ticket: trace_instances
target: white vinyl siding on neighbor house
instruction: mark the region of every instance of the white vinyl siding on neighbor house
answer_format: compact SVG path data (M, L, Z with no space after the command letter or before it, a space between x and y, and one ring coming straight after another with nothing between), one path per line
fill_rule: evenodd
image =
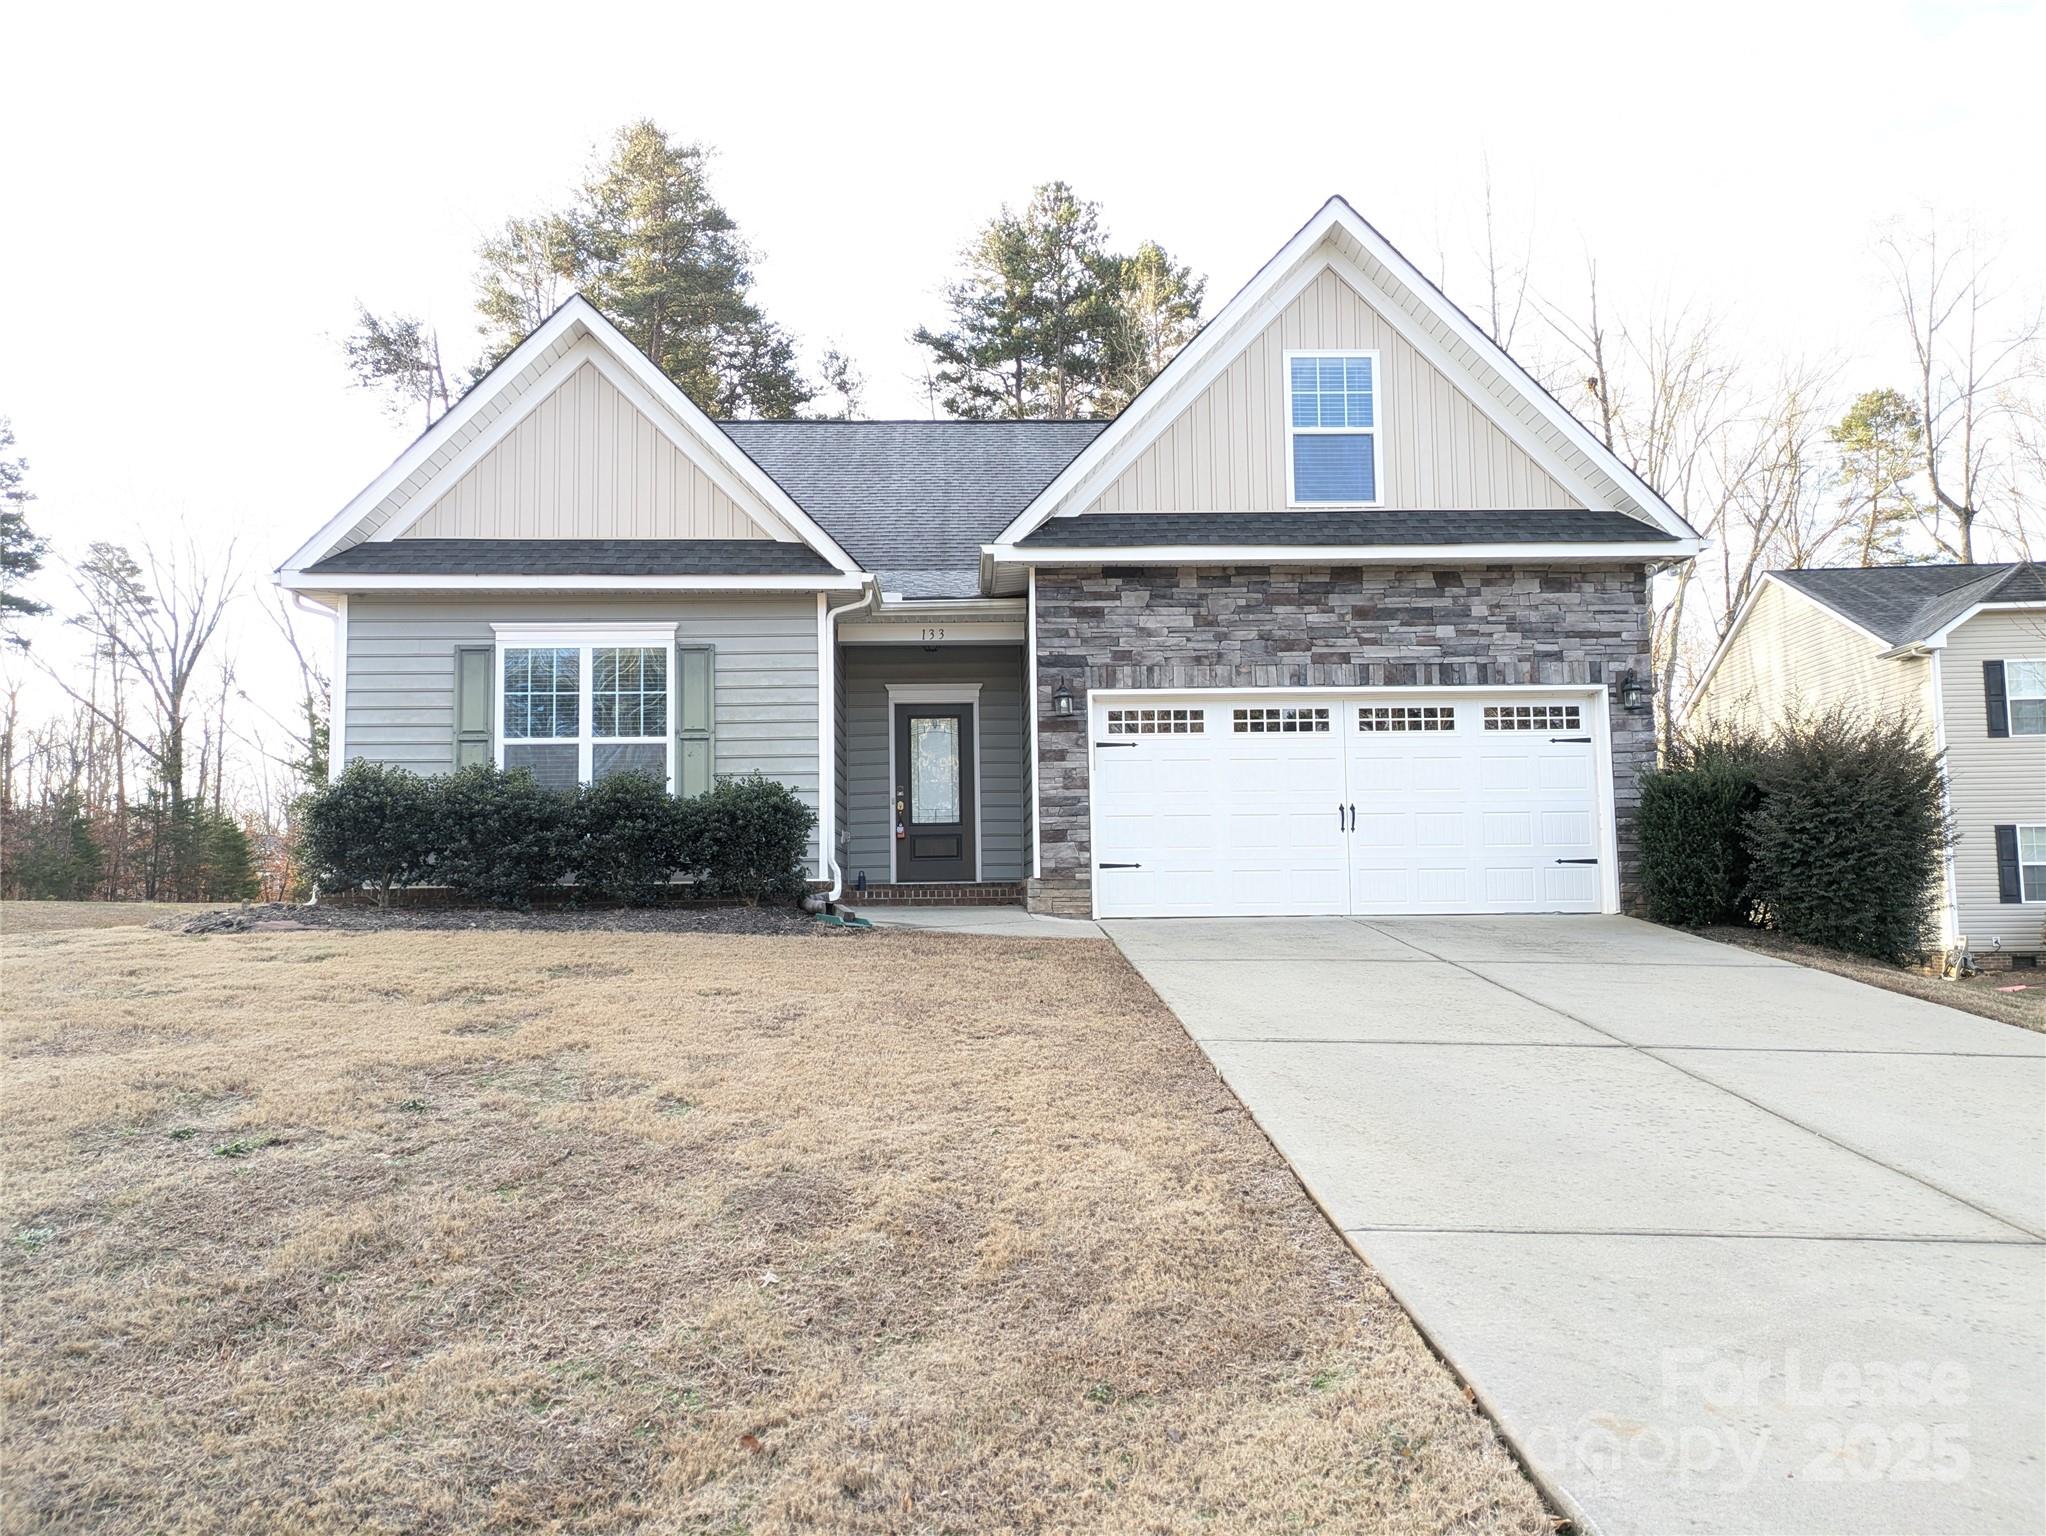
M443 493L401 538L687 538L760 539L778 536L759 525L591 362L585 362L531 409L531 413Z
M2007 903L2000 901L1994 828L2046 824L2046 736L1989 736L1983 662L2046 655L2046 610L1982 612L1955 629L1939 654L1950 808L1959 839L1952 853L1957 930L1979 954L1999 939L2005 950L2040 951L2046 912L2035 902Z
M1581 506L1462 389L1402 337L1348 282L1326 267L1088 507L1089 511L1285 511L1293 501L1288 471L1289 397L1286 358L1289 352L1375 353L1377 503L1392 509L1555 509Z
M1693 727L1719 723L1758 727L1776 724L1796 709L1812 713L1843 705L1890 715L1913 711L1931 729L1930 664L1921 658L1883 659L1885 646L1782 583L1769 582L1761 590L1690 713Z
M847 646L843 651L844 755L843 873L849 890L863 871L870 886L890 881L893 822L889 766L893 719L887 691L888 685L978 687L977 712L979 770L980 879L1012 882L1026 877L1028 808L1025 781L1024 657L1017 646L964 646L928 653L910 645Z
M348 606L344 757L388 763L423 773L445 772L453 766L456 649L496 646L496 624L584 625L673 624L676 646L714 646L716 773L723 775L758 772L787 784L814 808L818 802L819 764L816 596L804 593L766 596L683 595L659 598L476 596L352 596Z

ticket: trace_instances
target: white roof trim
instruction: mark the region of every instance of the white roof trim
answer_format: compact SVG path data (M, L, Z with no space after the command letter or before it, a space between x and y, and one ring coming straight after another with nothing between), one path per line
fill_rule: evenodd
M419 507L410 517L397 516L371 536L393 537L431 506L439 488L452 483L482 454L476 443L499 441L546 396L542 385L570 365L594 360L612 383L659 426L664 411L711 456L704 469L739 501L749 496L841 572L856 573L861 570L844 549L696 405L586 299L572 296L491 371L501 382L487 388L488 379L472 389L279 567L279 577L297 573L328 555L370 513L417 472L487 405L500 397L519 374L566 337L576 344L523 392L532 404L506 411L429 480L405 505ZM343 583L325 582L355 588L358 577ZM677 441L686 453L693 445Z
M1445 564L1477 560L1520 563L1536 562L1661 561L1693 557L1703 548L1702 541L1693 539L1629 542L1535 542L1387 545L1167 545L1090 548L991 544L982 547L984 561L1031 566L1126 564L1168 565L1259 564Z
M859 571L802 575L541 575L408 574L328 572L280 569L274 578L277 585L287 590L312 594L420 591L780 591L803 592L850 591L867 587L872 579Z
M1416 301L1499 376L1536 417L1549 423L1661 528L1681 540L1696 541L1697 535L1669 505L1535 381L1340 197L1332 197L1257 273L1109 427L1097 436L1003 531L995 546L1011 546L1070 503L1086 504L1084 494L1105 483L1112 460L1125 464L1179 414L1234 357L1250 323L1261 328L1277 317L1291 298L1327 264L1365 291L1390 295L1338 250L1323 261L1309 261L1332 235L1346 235L1410 291ZM1568 472L1518 412L1488 408L1497 402L1488 389L1473 396L1481 409L1564 485L1583 487L1583 475ZM1379 312L1452 378L1469 377L1470 367L1457 362L1394 301ZM1583 499L1592 507L1612 499L1592 494Z

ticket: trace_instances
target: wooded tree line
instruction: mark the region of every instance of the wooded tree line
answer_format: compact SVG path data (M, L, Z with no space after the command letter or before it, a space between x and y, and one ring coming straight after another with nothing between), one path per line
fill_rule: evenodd
M1713 544L1702 560L1656 579L1653 647L1660 721L1677 719L1690 681L1762 574L1776 567L2032 557L2046 499L2046 371L2039 295L2007 279L1987 249L1927 221L1876 242L1901 367L1892 378L1847 378L1834 362L1784 355L1737 337L1727 316L1695 304L1620 304L1594 255L1569 280L1536 281L1532 227L1507 237L1486 176L1470 282L1438 251L1431 276ZM60 613L22 589L51 553L30 528L27 465L0 421L0 655L40 668L61 687L69 712L32 726L18 718L18 685L0 681L0 892L210 898L290 888L290 807L298 788L325 780L328 679L299 647L288 608L265 583L249 596L229 550L94 543L65 567L75 593ZM351 374L402 413L431 422L573 291L582 291L712 416L859 416L865 381L854 359L827 347L808 376L791 337L752 298L754 252L709 186L708 153L643 120L625 126L560 207L511 218L478 249L475 359L451 362L434 327L416 315L362 313L345 349ZM938 316L910 333L927 362L921 382L931 413L973 418L1108 417L1123 408L1199 329L1207 281L1150 239L1118 246L1100 207L1055 180L992 215L964 246ZM297 660L297 696L277 712L246 694L218 637L230 602L260 603ZM85 641L85 666L53 669L28 644L37 624L67 626Z
M247 733L245 719L255 706L238 687L234 663L218 643L221 624L238 587L233 549L207 553L190 544L170 553L144 547L140 559L119 543L95 542L69 568L74 597L62 616L20 587L43 568L49 546L30 529L27 459L13 453L12 425L0 422L0 612L9 659L32 662L65 695L70 709L31 725L21 717L22 680L13 666L0 690L0 893L12 898L214 900L282 893L289 879L282 797L267 783L250 793L245 748L265 756L264 741ZM285 760L301 782L324 776L325 698L302 659L308 690L299 753ZM33 649L35 622L60 622L84 640L84 664L53 665Z

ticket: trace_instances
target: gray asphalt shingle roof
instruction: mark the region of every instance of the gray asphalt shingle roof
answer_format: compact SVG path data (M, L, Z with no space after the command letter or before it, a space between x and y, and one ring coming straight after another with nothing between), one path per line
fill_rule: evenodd
M2046 602L2046 567L2030 562L1998 564L1938 565L1780 570L1771 574L1894 646L1924 640L1979 602Z
M1560 509L1467 511L1418 510L1312 511L1245 513L1099 513L1048 520L1020 541L1022 547L1088 548L1220 544L1356 546L1511 542L1548 543L1675 540L1666 532L1615 510Z
M363 542L325 558L308 569L315 574L517 575L529 576L614 575L829 575L835 568L807 544L769 540L559 539L472 539L406 538L383 542Z
M795 422L738 421L719 423L734 441L860 564L881 577L882 590L910 597L967 597L979 595L979 546L992 540L1107 424L1101 422L965 421Z

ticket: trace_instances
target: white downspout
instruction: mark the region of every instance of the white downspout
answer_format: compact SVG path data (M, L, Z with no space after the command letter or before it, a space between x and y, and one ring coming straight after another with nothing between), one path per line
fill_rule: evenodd
M827 906L838 903L843 891L843 873L836 854L837 831L836 818L837 773L836 768L836 626L840 616L871 605L879 595L878 578L873 578L857 597L837 607L827 607L828 598L819 593L820 784L821 788L819 812L820 848L832 882L825 898Z

